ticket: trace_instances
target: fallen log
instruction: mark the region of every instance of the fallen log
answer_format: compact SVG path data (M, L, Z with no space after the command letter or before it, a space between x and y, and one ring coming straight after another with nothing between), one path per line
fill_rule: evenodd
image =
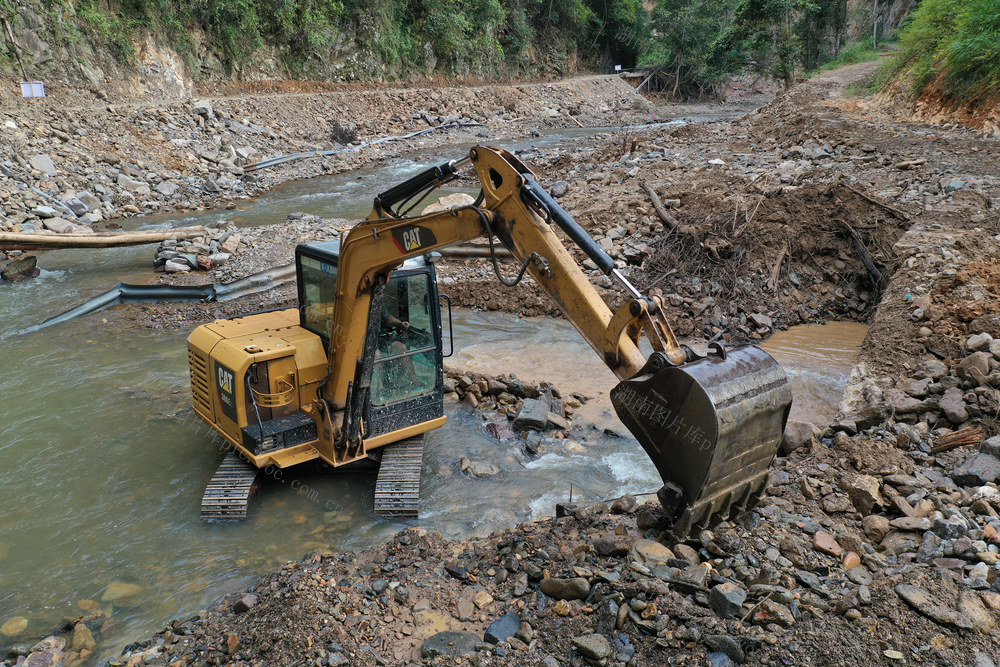
M680 225L679 221L666 210L655 190L647 183L640 184L649 197L656 213L661 220L669 232L678 231Z
M36 250L82 248L109 248L158 243L168 240L179 240L208 235L210 231L203 227L190 227L164 230L146 230L142 231L82 234L48 234L0 232L0 250Z

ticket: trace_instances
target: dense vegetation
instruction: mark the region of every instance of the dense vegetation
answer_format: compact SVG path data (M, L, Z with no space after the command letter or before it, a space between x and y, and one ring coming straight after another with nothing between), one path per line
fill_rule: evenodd
M0 0L0 18L16 33L36 21L23 19L29 9L44 19L47 41L69 43L84 38L125 66L136 63L136 46L148 33L166 42L188 60L191 71L204 76L288 76L302 78L396 79L422 75L485 76L563 75L579 69L610 71L613 64L657 66L667 93L675 97L697 97L712 93L735 72L756 72L790 84L797 75L833 63L848 62L874 56L863 44L846 45L849 20L846 0L658 0L649 12L640 0L187 0ZM1000 0L922 0L903 29L892 73L909 78L915 95L928 90L955 101L995 100L1000 87ZM13 66L16 51L7 40L7 57ZM276 55L276 64L261 55Z
M923 0L901 33L899 53L889 67L893 73L907 77L912 85L912 94L919 95L926 92L939 95L947 101L958 103L995 103L1000 95L1000 0Z
M660 0L652 16L653 33L642 59L643 64L664 66L674 71L674 93L707 92L734 72L748 71L768 75L790 85L798 72L812 70L837 56L846 39L847 15L846 0Z
M322 61L356 52L368 53L378 65L368 78L391 77L434 72L449 75L514 75L544 71L568 72L571 58L580 58L585 65L596 66L611 60L634 64L642 37L646 34L646 14L639 0L375 0L69 0L44 0L49 7L73 8L92 38L103 41L119 61L127 64L134 56L132 43L138 34L146 30L165 36L177 51L192 60L199 48L191 35L204 35L208 47L230 72L241 69L265 46L273 48L292 76L318 75Z

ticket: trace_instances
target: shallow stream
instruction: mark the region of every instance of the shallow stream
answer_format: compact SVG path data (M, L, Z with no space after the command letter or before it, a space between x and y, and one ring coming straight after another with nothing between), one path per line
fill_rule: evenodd
M115 329L98 313L24 336L16 333L121 282L149 281L151 247L107 250L52 251L41 256L42 276L34 281L0 287L3 309L0 321L0 509L0 626L16 615L28 619L28 629L17 638L0 637L0 644L30 641L58 629L66 618L102 610L107 617L95 624L99 658L117 655L125 644L163 627L172 618L187 618L225 593L246 585L263 572L315 549L350 550L381 542L405 525L371 518L373 474L325 474L292 470L265 485L245 524L205 525L197 518L201 492L224 453L211 443L210 432L190 410L185 342L187 332ZM657 490L659 477L634 440L603 434L604 429L624 434L606 399L614 378L566 321L515 318L504 314L457 311L455 322L456 355L448 364L486 373L512 372L524 379L546 379L564 390L595 397L578 412L577 431L594 436L552 444L533 460L485 435L476 416L451 405L448 424L430 437L426 452L420 526L455 538L485 533L528 518L549 515L573 483L575 498L596 499ZM227 216L249 225L281 220L299 210L331 217L357 217L366 212L373 192L443 158L423 164L404 160L359 175L327 177L281 186L246 210L128 220L131 229L207 223ZM814 415L837 401L864 331L831 324L822 330L796 329L798 338L769 346L795 377L797 395L808 395ZM494 462L502 471L492 478L467 478L458 471L461 456ZM140 586L139 592L114 601L116 582Z

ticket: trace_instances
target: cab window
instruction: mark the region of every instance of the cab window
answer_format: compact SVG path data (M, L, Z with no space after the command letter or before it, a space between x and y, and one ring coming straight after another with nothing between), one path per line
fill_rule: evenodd
M371 396L371 405L381 405L421 395L435 389L438 377L437 356L431 311L429 274L421 273L409 276L391 277L386 285L373 373Z
M333 324L336 289L336 266L331 263L304 255L300 257L302 293L300 306L302 326L311 331L327 339L331 338Z

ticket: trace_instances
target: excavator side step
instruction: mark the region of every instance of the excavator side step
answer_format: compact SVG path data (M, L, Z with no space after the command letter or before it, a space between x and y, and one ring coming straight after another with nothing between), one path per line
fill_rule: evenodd
M382 448L382 457L376 483L374 509L376 517L395 518L416 518L418 513L421 469L425 436L422 434Z
M250 497L257 489L256 480L259 470L234 452L229 452L223 460L207 486L201 502L201 519L207 521L233 521L246 519Z

